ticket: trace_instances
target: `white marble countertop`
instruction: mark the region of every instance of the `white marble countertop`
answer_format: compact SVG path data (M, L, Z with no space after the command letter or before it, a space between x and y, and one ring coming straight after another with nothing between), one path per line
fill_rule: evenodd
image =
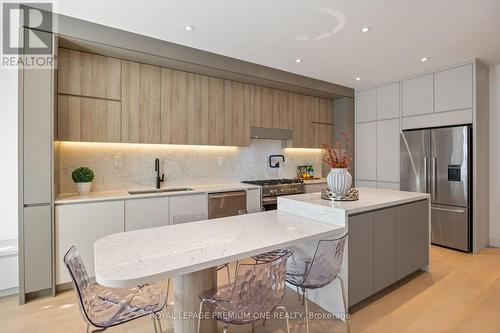
M336 211L344 212L348 215L356 214L368 211L399 205L416 201L428 199L430 194L412 192L398 191L385 189L365 188L358 188L360 198L358 201L342 202L325 200L321 198L320 193L311 193L287 196L278 198L278 210L286 206L285 210L294 213L296 212L289 211L299 204L311 207L311 209L316 210L320 208L329 208Z
M87 195L81 196L77 193L62 194L57 197L55 201L55 205L71 204L104 201L108 201L157 197L186 195L200 193L210 193L230 191L245 190L249 189L260 188L259 186L240 183L230 183L226 184L218 184L183 186L192 189L188 191L151 193L143 194L129 194L127 190L107 191L103 191L91 192ZM170 187L173 188L180 188L180 186ZM142 189L129 189L134 191Z
M130 287L167 278L172 276L190 273L265 252L327 237L339 237L345 232L344 226L315 220L277 211L270 211L258 213L154 228L114 234L97 240L94 245L96 282L109 287Z

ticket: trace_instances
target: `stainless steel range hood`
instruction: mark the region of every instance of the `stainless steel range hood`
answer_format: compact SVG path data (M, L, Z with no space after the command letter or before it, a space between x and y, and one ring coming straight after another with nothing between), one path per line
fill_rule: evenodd
M264 139L281 140L285 141L287 140L291 140L293 137L293 131L289 129L277 129L267 128L255 127L251 127L250 132L250 134L251 138L258 139Z

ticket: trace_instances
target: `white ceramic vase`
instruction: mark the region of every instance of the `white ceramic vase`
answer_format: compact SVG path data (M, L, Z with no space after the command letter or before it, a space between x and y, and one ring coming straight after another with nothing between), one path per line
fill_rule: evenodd
M77 183L78 191L80 195L85 195L89 193L91 189L92 183L93 182L83 182L81 183Z
M330 190L332 192L335 194L339 194L344 195L351 187L352 181L352 177L348 170L344 168L332 168L327 177L327 183Z

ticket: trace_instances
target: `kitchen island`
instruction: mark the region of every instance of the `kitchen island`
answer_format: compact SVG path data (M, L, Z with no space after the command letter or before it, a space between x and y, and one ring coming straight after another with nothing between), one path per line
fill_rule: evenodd
M349 233L347 250L344 254L344 264L340 273L347 283L348 305L352 306L418 270L429 270L430 234L430 195L421 193L369 188L359 188L360 199L356 201L334 202L322 199L320 193L311 193L282 197L278 198L278 211L345 226ZM336 282L308 294L310 299L331 313L341 313L343 309L339 287Z
M318 192L278 198L278 211L272 211L135 231L116 234L99 239L94 246L96 281L108 287L128 287L174 276L175 295L174 300L176 312L197 311L199 293L216 285L216 265L284 247L313 247L317 240L337 238L349 231L348 251L345 251L344 264L340 274L348 278L349 304L354 304L375 292L375 287L388 285L418 269L428 269L429 247L429 196L425 194L361 188L359 202L339 203L322 200ZM344 312L337 282L310 293L310 299L332 313L340 314ZM196 319L174 321L175 332L195 332ZM215 332L215 323L205 319L203 332Z

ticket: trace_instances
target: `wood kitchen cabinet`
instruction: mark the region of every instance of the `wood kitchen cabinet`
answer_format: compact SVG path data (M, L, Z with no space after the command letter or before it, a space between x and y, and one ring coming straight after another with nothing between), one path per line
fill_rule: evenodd
M192 115L194 113L195 79L195 74L182 71L161 68L161 143L168 144L188 144L188 114Z
M120 124L121 118L121 103L116 101L83 97L64 95L58 95L58 136L59 140L72 141L95 142L121 142Z
M135 143L160 143L160 136L161 90L160 86L161 82L161 68L159 67L122 60L122 100L121 123L121 141Z
M194 144L224 145L224 80L216 78L200 75L195 75L195 105L194 112L188 116L188 131L189 143Z
M293 112L294 117L293 130L293 147L298 148L311 148L311 123L310 118L311 110L313 107L313 102L312 97L293 93L290 95L289 102L290 112Z
M273 89L273 106L272 111L273 115L272 120L272 127L282 129L293 129L293 114L290 110L289 104L290 100L289 96L291 93L281 90Z
M116 58L109 57L83 52L63 48L59 48L58 59L58 93L72 95L101 98L117 100L121 100L121 60Z
M250 86L251 91L250 96L250 126L252 127L273 128L273 104L274 94L275 90L270 88L253 85Z
M225 100L224 107L224 144L230 146L248 146L250 143L250 107L251 85L233 81L225 80L224 83L224 96Z

